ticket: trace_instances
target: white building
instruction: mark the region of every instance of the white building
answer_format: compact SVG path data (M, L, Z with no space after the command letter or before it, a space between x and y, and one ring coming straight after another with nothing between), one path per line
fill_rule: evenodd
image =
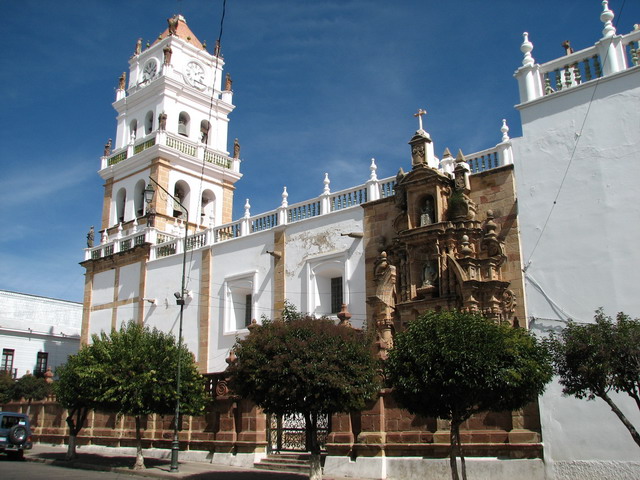
M8 372L16 379L28 373L43 374L49 367L54 372L56 367L66 362L68 356L77 352L80 345L82 307L80 303L0 290L0 349L2 353L0 371Z
M530 328L543 335L561 329L569 318L579 322L592 322L596 308L602 307L612 316L621 311L640 318L640 305L636 298L640 275L640 254L633 241L640 233L637 180L640 175L640 69L638 65L640 30L618 36L613 26L613 13L603 1L603 36L596 44L543 64L535 64L533 47L526 34L521 49L524 54L523 64L515 74L519 84L521 102L517 107L521 114L523 136L512 140L515 161L525 278L527 312ZM600 399L590 402L561 396L561 387L554 382L540 401L545 460L553 472L549 478L637 478L640 474L638 467L638 447L610 408ZM624 394L614 398L636 426L640 424L640 415L634 402ZM530 38L543 37L544 32L531 32Z
M329 176L315 199L289 205L285 189L279 209L253 216L247 200L243 219L232 221L233 184L241 178L239 154L227 150L228 115L233 111L231 81L222 82L224 63L216 51L208 53L179 16L175 31L165 31L157 42L130 58L129 83L123 78L113 106L119 114L114 150L105 149L100 171L105 187L101 232L97 244L85 251L86 276L82 340L132 319L178 334L179 324L202 372L221 372L236 337L246 334L250 321L276 317L287 299L304 312L334 317L344 302L356 327L368 323L371 282L367 283L365 249L374 239L366 237L363 204L393 196L395 178L377 179L375 162L359 187L331 193ZM632 292L639 278L634 268L639 259L632 245L638 224L633 185L639 152L640 70L637 51L640 31L619 37L612 29L611 14L604 1L604 34L598 45L539 66L531 55L532 46L525 37L523 66L515 73L520 86L523 137L511 140L504 125L502 141L494 147L465 157L478 186L492 169L500 169L506 177L515 162L518 215L510 247L518 246L508 278L513 286L521 276L519 258L524 258L526 304L520 298L517 309L524 307L526 320L520 323L540 332L561 327L568 318L587 322L598 306L639 316ZM513 472L530 472L529 478L638 478L637 448L613 414L595 403L563 398L556 384L539 400L543 440L530 440L544 450L544 460L533 458L490 478L514 478ZM398 456L388 461L384 455L371 459L373 476L402 471ZM430 149L427 159L448 176L456 163L450 154L438 159ZM330 462L338 472L359 473L346 455ZM513 421L514 438L535 438ZM148 183L155 187L154 197L147 206L143 193ZM516 205L512 190L509 197L495 200ZM637 412L627 408L636 424L640 423ZM502 227L509 213L506 209L498 222Z

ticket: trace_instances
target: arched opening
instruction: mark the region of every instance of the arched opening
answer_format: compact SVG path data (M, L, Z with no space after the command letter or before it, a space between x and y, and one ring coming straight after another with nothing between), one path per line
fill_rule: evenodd
M189 136L189 123L190 119L189 115L185 112L181 112L179 115L178 122L178 134L187 137Z
M116 199L116 224L121 223L125 221L125 217L126 195L126 189L122 188L117 192Z
M187 209L189 209L189 196L190 192L189 185L181 180L175 183L173 196ZM178 203L179 202L174 202L173 209L173 217L180 218L184 218L184 212Z
M420 205L420 214L418 225L423 226L429 225L437 222L435 210L435 204L433 196L429 195L425 195L421 200Z
M135 184L134 195L134 201L135 217L141 217L145 214L144 209L145 203L144 198L145 180L140 180Z
M153 130L154 114L152 111L148 111L146 115L145 120L145 135L146 135L150 134Z
M129 127L130 135L130 141L134 141L137 137L137 130L138 126L137 124L137 120L133 119L130 123L130 129Z
M214 193L210 190L205 190L202 194L201 202L200 215L200 224L211 227L215 226L215 197Z
M200 126L200 139L201 143L208 144L209 140L210 122L206 120L202 120Z

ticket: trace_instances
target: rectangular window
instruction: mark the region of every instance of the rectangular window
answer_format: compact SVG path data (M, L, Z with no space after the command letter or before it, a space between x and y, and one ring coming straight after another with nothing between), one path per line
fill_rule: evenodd
M14 349L3 349L1 362L0 367L0 371L9 373L13 377Z
M245 325L243 326L247 327L251 324L252 318L252 296L251 294L247 294L245 298L245 315L244 317L245 321Z
M34 375L39 376L37 375L42 375L46 372L48 364L48 352L37 352L37 359L36 366L34 371Z
M342 277L335 277L331 279L331 313L339 313L342 307L343 299L343 281Z

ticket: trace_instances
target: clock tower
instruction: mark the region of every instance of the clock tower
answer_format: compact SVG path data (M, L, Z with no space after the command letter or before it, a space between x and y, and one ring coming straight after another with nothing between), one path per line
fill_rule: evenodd
M129 63L129 73L122 73L113 106L117 112L117 129L114 142L110 141L106 144L99 173L105 182L101 232L104 239L150 222L159 231L171 232L185 227L185 212L166 194L157 194L149 207L145 205L143 191L151 178L172 195L187 209L190 231L201 230L231 221L234 184L240 177L239 148L230 156L227 149L228 115L233 111L231 83L229 75L223 83L223 61L218 44L212 55L190 29L181 14L168 19L169 27L151 44L144 47L139 39Z

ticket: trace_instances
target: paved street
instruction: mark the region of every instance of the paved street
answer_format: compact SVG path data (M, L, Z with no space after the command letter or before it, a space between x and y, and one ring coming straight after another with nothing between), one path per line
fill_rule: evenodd
M1 476L3 480L25 480L27 479L40 480L100 480L125 479L130 480L136 478L126 474L110 472L89 471L77 469L62 468L47 464L25 461L16 461L8 460L5 456L0 456L0 466Z
M26 452L24 461L10 460L7 456L0 454L0 480L44 479L49 480L73 480L78 479L99 480L147 478L205 480L303 480L308 478L306 474L284 473L245 468L217 465L206 462L199 462L180 461L179 472L170 472L170 463L168 459L145 457L146 469L137 471L130 470L136 457L121 449L95 448L89 447L79 448L79 456L75 462L69 463L64 460L66 450L65 446L36 444L33 449ZM324 480L347 480L345 477L324 476ZM348 480L359 480L353 477Z

